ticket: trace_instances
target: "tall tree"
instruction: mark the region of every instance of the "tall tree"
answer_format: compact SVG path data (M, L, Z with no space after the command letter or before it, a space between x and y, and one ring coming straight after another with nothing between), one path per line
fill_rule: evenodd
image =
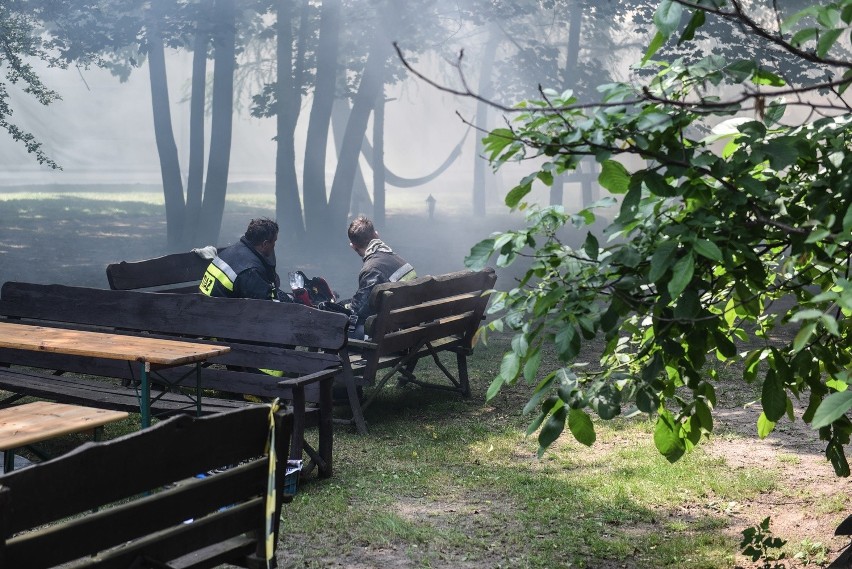
M340 38L340 0L324 0L322 6L316 62L316 72L313 97L308 126L303 173L303 194L304 200L306 232L313 242L324 234L323 230L326 222L326 157L332 109L334 104L338 71L338 49Z

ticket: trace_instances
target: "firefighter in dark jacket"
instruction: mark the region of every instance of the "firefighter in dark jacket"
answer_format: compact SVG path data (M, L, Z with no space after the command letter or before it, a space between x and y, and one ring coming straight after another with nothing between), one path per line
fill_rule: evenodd
M277 223L269 219L262 218L251 220L245 233L237 243L221 251L208 266L199 286L201 292L206 295L216 297L265 299L278 301L287 300L279 289L280 281L275 268L276 263L274 250L279 230Z
M358 289L347 307L356 314L358 319L353 338L364 338L364 323L368 317L374 314L369 302L371 292L376 285L389 282L407 281L416 278L416 273L412 265L396 254L381 240L371 220L364 216L359 216L352 221L347 229L351 248L362 257L363 263L358 279Z

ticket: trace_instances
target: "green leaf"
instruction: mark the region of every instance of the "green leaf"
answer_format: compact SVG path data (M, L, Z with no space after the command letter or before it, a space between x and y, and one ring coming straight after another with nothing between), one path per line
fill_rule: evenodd
M588 414L579 409L570 409L568 418L569 429L577 441L587 446L592 446L596 439L594 428L592 421Z
M785 114L787 106L786 101L782 98L778 98L771 101L766 107L764 115L764 122L767 126L771 126L777 124Z
M694 273L694 256L690 253L688 253L674 264L672 277L668 284L668 290L671 298L676 299L691 281Z
M800 352L809 342L816 328L816 322L810 322L803 326L795 336L793 344L793 352L796 353Z
M776 422L783 416L786 410L787 402L787 396L783 384L776 373L768 373L762 388L761 403L763 408L763 412L769 421Z
M816 38L819 32L818 28L810 27L812 28L807 28L797 31L792 37L790 41L793 46L797 47L801 47L807 42L811 40Z
M676 195L676 188L669 184L665 177L653 171L645 171L641 177L642 181L652 194L663 197L670 197Z
M795 137L788 136L786 137L780 137L770 141L764 147L769 159L770 165L774 170L779 171L790 165L795 164L799 157L800 153L795 147L797 140Z
M500 390L505 380L502 376L498 375L491 383L487 391L486 396L486 401L490 401Z
M721 262L722 260L722 253L718 246L711 241L704 239L697 239L693 246L695 252L702 256L714 261Z
M574 326L569 323L564 323L563 328L555 335L555 342L558 352L559 358L565 361L571 360L579 353L580 345L580 337L576 332Z
M524 365L523 372L524 378L529 382L534 381L541 363L542 353L540 349L537 346L527 359Z
M680 26L682 11L682 5L674 0L661 0L661 1L653 17L653 20L658 30L667 38Z
M819 429L828 426L841 417L852 407L852 391L848 390L843 392L833 393L825 398L816 410L811 426L814 429Z
M517 137L511 130L504 128L499 128L492 131L482 139L484 148L489 155L489 160L494 161L504 149L515 141Z
M700 9L695 9L684 31L681 35L676 45L680 45L684 42L693 40L694 38L695 31L705 23L705 12Z
M767 437L773 431L775 427L775 423L771 421L766 417L765 413L761 413L758 419L757 424L757 430L759 438L763 439Z
M843 74L842 79L844 82L839 88L839 93L842 94L846 91L850 84L852 84L852 69L849 69Z
M798 311L790 318L790 322L794 323L805 320L814 320L819 319L823 315L823 311L816 309L807 309Z
M649 281L656 282L660 280L670 268L673 263L675 254L677 249L677 243L671 239L660 243L652 256L650 270L648 276Z
M657 111L649 111L641 114L637 122L636 127L640 132L659 132L669 128L672 124L672 119L670 115L666 113Z
M589 232L584 243L583 248L589 258L593 260L597 260L599 253L599 244L597 238L590 232Z
M483 269L486 265L494 250L495 240L496 239L490 238L481 241L472 247L470 253L465 259L464 263L466 267L476 271Z
M657 418L654 434L654 443L659 452L670 462L675 462L684 454L685 450L682 442L679 436L679 429L674 422L672 417L667 411L663 411Z
M538 456L541 457L546 449L557 439L564 429L565 421L568 416L564 407L560 407L552 413L545 423L540 432L538 437L539 447Z
M765 85L781 87L787 85L783 78L767 70L761 68L757 68L751 78L752 82L757 85Z
M505 204L513 210L527 194L529 194L532 188L532 181L521 184L512 189L507 195L505 199Z
M504 381L511 382L517 377L520 370L520 357L514 352L507 352L503 357L500 369L500 376L504 378Z
M836 28L832 29L826 30L821 34L817 44L817 57L824 57L830 50L844 31L844 28Z
M630 175L626 168L619 162L614 160L605 160L601 165L601 172L598 178L599 184L613 194L623 194L627 192L630 180Z
M655 35L650 43L642 60L641 61L642 66L647 63L665 43L666 37L662 33L658 31Z

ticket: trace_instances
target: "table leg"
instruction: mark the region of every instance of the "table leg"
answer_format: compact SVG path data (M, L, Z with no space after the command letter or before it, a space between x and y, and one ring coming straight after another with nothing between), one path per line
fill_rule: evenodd
M140 377L141 381L140 413L141 415L141 426L143 429L149 427L151 419L150 414L150 386L148 374L150 364L147 362L142 362Z
M201 363L196 361L196 400L197 416L200 417L202 410L202 398L201 375Z
M6 449L4 452L4 460L3 473L11 472L14 468L15 449Z

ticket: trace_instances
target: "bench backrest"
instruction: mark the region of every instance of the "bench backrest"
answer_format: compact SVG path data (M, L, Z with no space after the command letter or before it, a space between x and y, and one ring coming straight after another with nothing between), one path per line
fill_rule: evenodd
M44 322L81 329L107 330L111 332L133 334L145 333L153 336L190 338L195 342L221 343L230 346L232 351L209 361L221 365L208 368L202 375L202 383L205 388L270 397L288 397L288 392L277 386L271 377L233 369L239 367L279 370L298 375L304 375L339 365L338 351L346 344L347 316L292 303L279 303L263 300L213 298L198 294L177 294L125 291L14 282L6 282L0 291L0 317L20 319L23 324ZM0 361L13 361L25 365L130 379L137 369L123 362L62 356L57 354L0 350ZM183 367L161 372L169 378L187 373ZM308 393L309 400L315 400L315 394Z
M370 302L376 310L376 315L370 324L371 337L378 345L377 356L395 352L416 346L421 342L453 337L458 338L460 346L468 349L472 348L475 334L481 323L488 301L487 291L491 290L497 278L493 269L488 268L480 271L463 271L435 276L425 276L409 281L377 285L371 293Z
M167 566L172 560L193 553L195 563L180 567L208 567L228 562L248 567L247 561L258 563L265 559L267 504L276 544L292 416L276 412L273 423L268 405L259 405L197 419L182 414L147 429L106 442L88 443L59 458L0 476L0 567L50 568L91 555L84 567L126 568L143 559L142 567ZM275 481L278 492L268 498L269 466L270 455L266 447L272 428L275 432ZM209 471L233 465L223 472L202 476Z
M117 263L109 264L106 269L107 278L111 290L143 290L162 292L198 292L198 285L210 261L193 252L166 255L151 259L131 262L123 261Z

